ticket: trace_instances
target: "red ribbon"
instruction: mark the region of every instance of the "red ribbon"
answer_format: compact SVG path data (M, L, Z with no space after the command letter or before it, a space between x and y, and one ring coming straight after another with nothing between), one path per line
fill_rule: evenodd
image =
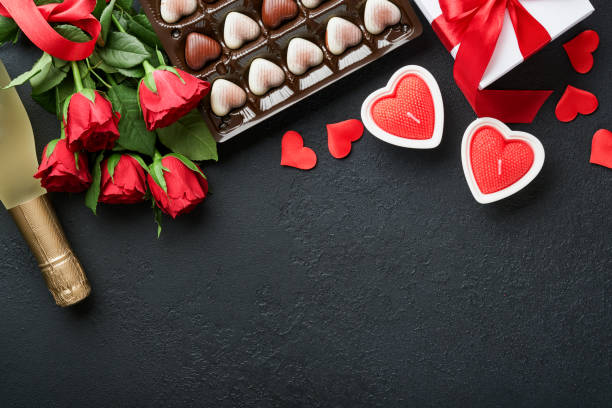
M40 49L55 57L65 60L81 60L90 56L93 51L101 29L100 23L91 13L96 5L96 0L65 0L61 3L51 3L36 7L34 0L0 0L0 15L12 18L28 38ZM92 37L90 41L80 43L69 40L60 35L48 23L68 23L80 28Z
M508 123L531 123L537 113L552 91L534 90L478 90L479 85L494 52L504 21L506 9L511 19L522 55L525 59L551 41L550 33L516 0L439 0L442 11L442 15L432 22L432 26L449 52L460 43L454 66L454 79L479 117L493 117Z

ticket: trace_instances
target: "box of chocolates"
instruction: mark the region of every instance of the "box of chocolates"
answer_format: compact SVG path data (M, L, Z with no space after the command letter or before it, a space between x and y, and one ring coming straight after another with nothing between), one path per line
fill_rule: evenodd
M144 0L140 1L171 60L172 64L211 83L211 90L200 109L217 141L225 141L402 45L421 34L423 28L407 0Z

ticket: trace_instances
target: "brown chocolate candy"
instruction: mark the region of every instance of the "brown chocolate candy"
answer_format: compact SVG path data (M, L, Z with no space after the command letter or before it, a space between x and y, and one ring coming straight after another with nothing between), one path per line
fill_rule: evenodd
M297 16L299 10L295 0L263 0L261 15L263 23L269 28L275 28L281 25L281 22L292 19Z
M185 59L188 66L194 70L198 70L204 67L209 62L218 59L221 53L221 46L217 41L206 35L194 32L188 35L186 39L185 52Z

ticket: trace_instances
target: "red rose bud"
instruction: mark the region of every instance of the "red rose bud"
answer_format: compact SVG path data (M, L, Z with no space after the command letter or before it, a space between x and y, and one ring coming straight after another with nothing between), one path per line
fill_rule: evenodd
M87 158L85 154L74 153L68 149L66 139L60 139L51 142L44 148L41 163L34 177L41 179L41 185L49 191L66 192L71 192L76 193L86 190L92 182L92 178L89 171Z
M179 215L187 213L193 210L195 206L204 200L208 191L208 184L206 179L199 173L186 166L182 161L175 157L171 156L166 156L161 159L161 164L170 171L163 170L163 176L166 182L167 192L162 189L154 180L150 173L147 176L148 184L155 201L162 211L168 214L174 218Z
M158 69L146 75L151 75L154 80L156 90L151 90L145 80L141 81L139 88L139 99L147 129L151 131L158 128L162 128L170 125L182 117L195 108L204 96L208 93L210 86L208 82L199 79L181 70L177 69L180 77L173 72L163 69Z
M81 92L75 93L70 99L65 120L66 134L70 150L75 151L86 150L91 152L103 150L109 150L113 148L116 140L120 137L117 125L120 117L117 112L113 112L111 103L96 91L92 91L95 97L93 102ZM91 90L85 90L85 92L91 92Z
M100 193L98 199L99 202L111 204L129 204L142 202L146 192L146 184L145 171L137 161L129 155L123 154L112 170L112 177L108 167L109 158L103 161L101 167L101 176Z

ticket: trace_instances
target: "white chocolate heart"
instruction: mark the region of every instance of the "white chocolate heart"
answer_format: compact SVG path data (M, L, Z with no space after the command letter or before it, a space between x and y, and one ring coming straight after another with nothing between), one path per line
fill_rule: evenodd
M294 38L288 43L287 56L287 64L289 71L295 75L303 75L309 68L322 64L324 56L322 51L316 44L302 38Z
M328 50L335 55L340 55L348 48L356 45L360 43L362 39L362 33L358 26L351 22L343 18L337 17L332 17L327 24L326 35L325 39Z
M252 61L250 66L248 80L249 88L254 94L259 96L263 95L273 88L280 86L285 81L285 74L281 67L274 63L264 58L257 58Z
M224 27L224 41L228 48L233 49L238 49L245 43L256 39L260 33L260 28L256 21L244 14L237 12L230 12L226 17Z
M246 93L244 90L234 83L224 79L216 79L212 86L210 94L210 100L211 108L214 114L221 117L226 115L233 109L243 106L246 102Z
M188 16L194 13L197 9L197 0L161 0L160 5L160 14L162 19L167 23L174 23L181 19L184 16Z
M311 9L314 8L318 7L322 2L324 0L301 0L301 3L306 7Z
M401 18L401 11L396 5L388 0L367 0L364 13L364 23L366 30L372 34L376 35L382 32L388 27L399 23Z

